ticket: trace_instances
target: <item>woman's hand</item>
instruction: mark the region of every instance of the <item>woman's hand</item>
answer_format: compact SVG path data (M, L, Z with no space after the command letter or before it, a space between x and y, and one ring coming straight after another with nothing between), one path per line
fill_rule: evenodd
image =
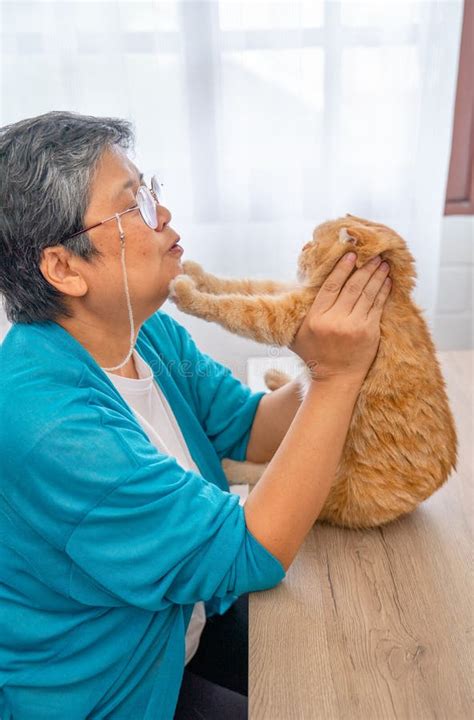
M380 339L380 321L384 306L390 291L391 280L387 278L389 267L382 267L380 257L372 259L350 276L354 266L354 260L349 261L349 252L339 260L321 287L293 341L289 347L306 363L314 379L325 379L337 376L351 377L363 382L377 353Z

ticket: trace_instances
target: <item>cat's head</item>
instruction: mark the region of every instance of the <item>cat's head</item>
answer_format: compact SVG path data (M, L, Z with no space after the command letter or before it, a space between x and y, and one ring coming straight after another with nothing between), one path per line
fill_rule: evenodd
M394 288L409 293L415 285L416 273L413 256L408 249L406 242L393 230L385 225L348 214L344 217L322 223L314 229L312 240L304 246L298 259L298 280L306 285L320 286L341 256L353 250L357 256L354 270L362 266L371 258L378 255L389 262Z

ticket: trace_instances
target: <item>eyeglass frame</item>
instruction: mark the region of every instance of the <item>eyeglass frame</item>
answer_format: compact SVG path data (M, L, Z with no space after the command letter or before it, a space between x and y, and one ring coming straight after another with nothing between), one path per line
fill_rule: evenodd
M113 215L93 225L74 233L66 238L61 239L61 243L65 242L79 235L87 232L98 227L111 220L116 219L127 213L137 210L139 210L142 218L146 225L152 229L156 229L159 223L158 216L156 212L156 206L161 204L153 187L153 181L155 181L158 186L162 187L162 183L159 182L155 175L153 175L150 181L151 186L150 188L146 185L140 185L139 189L142 187L150 193L155 204L156 222L154 226L149 225L142 212L137 200L138 190L135 196L136 205L121 212Z

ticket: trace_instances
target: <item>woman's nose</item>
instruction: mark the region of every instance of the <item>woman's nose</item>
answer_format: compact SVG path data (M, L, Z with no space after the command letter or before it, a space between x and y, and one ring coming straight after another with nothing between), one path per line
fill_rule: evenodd
M171 221L172 217L171 212L163 205L161 204L157 206L158 225L156 229L157 232L161 232L167 224Z

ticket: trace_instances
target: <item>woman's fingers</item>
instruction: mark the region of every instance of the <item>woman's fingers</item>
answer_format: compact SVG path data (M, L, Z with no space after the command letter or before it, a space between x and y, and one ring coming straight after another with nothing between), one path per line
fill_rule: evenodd
M372 265L372 273L362 290L353 307L351 315L363 318L367 317L386 279L390 269L388 263L382 263L374 270Z
M337 308L344 315L349 315L358 301L365 287L375 272L381 261L378 256L367 262L349 278L354 266L354 261L348 261L349 254L345 254L338 262L321 287L314 303L313 307L323 314L337 302Z
M339 260L320 288L312 306L312 310L316 310L321 313L323 313L330 309L335 303L344 284L353 270L356 256L352 253L347 253L339 259Z
M386 277L383 282L376 297L375 296L374 302L368 313L368 318L379 322L387 299L390 293L391 288L392 284L391 278Z
M354 265L347 262L347 256L342 256L320 289L298 332L298 347L305 350L298 353L310 368L317 368L319 378L343 375L357 377L365 377L377 352L380 341L380 319L390 288L383 284L387 274L387 269L377 269L379 263L370 261L353 273Z

